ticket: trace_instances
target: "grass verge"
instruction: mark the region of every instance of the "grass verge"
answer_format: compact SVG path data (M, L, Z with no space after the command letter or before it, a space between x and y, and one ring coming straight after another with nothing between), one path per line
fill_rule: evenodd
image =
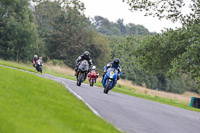
M172 98L165 98L160 96L154 95L149 95L144 89L144 92L136 90L135 88L125 85L117 84L115 88L111 91L113 91L129 95L137 97L142 98L149 100L166 104L182 108L189 110L200 112L200 109L194 108L189 106L189 103L184 101L183 99L183 101ZM75 76L73 76L74 72L74 71L67 67L63 67L46 65L46 66L42 67L45 69L43 69L45 73L60 77L67 78L67 79L76 80ZM31 65L23 64L19 63L0 60L0 64L2 64L3 61L3 65L11 66L17 68L19 68L27 70L31 69L32 70L35 72L37 71L33 69ZM96 86L103 87L99 79L95 85ZM88 83L88 80L86 80L85 83ZM181 98L184 99L184 98L185 97ZM159 92L161 93L160 90ZM172 97L174 97L173 95Z
M104 132L109 133L118 133L119 131L109 124L102 119L98 117L90 111L88 107L65 89L65 87L56 82L47 79L41 78L32 74L27 73L16 70L13 70L8 68L0 67L0 124L0 132L3 133L53 133L89 133L91 132L100 133Z
M0 59L0 64L3 65L12 67L25 70L33 72L36 72L35 68L29 64L21 63L19 63L11 61L7 61Z

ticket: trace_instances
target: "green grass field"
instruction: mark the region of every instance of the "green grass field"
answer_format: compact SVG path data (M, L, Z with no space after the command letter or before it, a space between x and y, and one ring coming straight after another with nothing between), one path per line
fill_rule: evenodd
M65 87L56 82L47 79L41 78L32 74L15 70L10 69L8 68L0 67L0 133L100 133L104 132L109 133L115 133L120 132L104 120L98 117L83 103L70 93L68 91Z
M189 106L189 104L178 100L165 98L160 97L156 96L151 96L147 94L144 93L140 93L134 92L134 88L130 88L126 86L124 86L117 84L115 88L111 91L113 91L129 95L142 98L149 100L166 104L182 108L189 110L196 111L196 112L200 112L200 109L194 108ZM0 60L0 64L13 67L36 72L32 66L30 65L8 61ZM54 75L55 76L61 77L73 80L75 80L77 79L73 76L60 73L59 73L55 71L51 71L47 69L46 70L45 67L43 68L45 73ZM102 84L99 82L98 82L94 85L101 87L102 87ZM86 80L85 83L88 83L88 80Z

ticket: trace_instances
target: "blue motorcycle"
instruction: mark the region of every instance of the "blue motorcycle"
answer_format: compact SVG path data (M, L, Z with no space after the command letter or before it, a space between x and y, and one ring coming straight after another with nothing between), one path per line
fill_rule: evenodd
M116 85L117 81L117 77L118 71L114 68L109 68L107 71L107 72L104 77L102 84L104 88L104 93L107 94L109 90L111 90Z

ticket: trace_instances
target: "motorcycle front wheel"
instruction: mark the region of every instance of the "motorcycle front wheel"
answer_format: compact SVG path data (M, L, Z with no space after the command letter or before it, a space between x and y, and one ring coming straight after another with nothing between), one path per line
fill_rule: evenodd
M104 89L104 92L106 95L111 87L111 81L108 81L107 84Z
M91 79L90 86L93 86L95 81L93 80L95 79Z
M40 65L38 68L38 71L42 73L42 67Z
M80 86L81 86L82 81L84 77L83 78L83 73L81 73L78 78L77 85Z

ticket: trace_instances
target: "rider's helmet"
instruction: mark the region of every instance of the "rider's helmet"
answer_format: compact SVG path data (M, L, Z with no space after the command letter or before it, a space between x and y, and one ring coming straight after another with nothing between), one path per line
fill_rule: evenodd
M36 55L34 55L34 60L37 60L38 58L38 56Z
M85 51L83 55L85 58L89 58L90 54L88 51Z
M92 70L96 70L96 66L94 66L93 65Z
M115 58L113 62L115 68L116 67L119 65L120 61L120 59L116 58Z

